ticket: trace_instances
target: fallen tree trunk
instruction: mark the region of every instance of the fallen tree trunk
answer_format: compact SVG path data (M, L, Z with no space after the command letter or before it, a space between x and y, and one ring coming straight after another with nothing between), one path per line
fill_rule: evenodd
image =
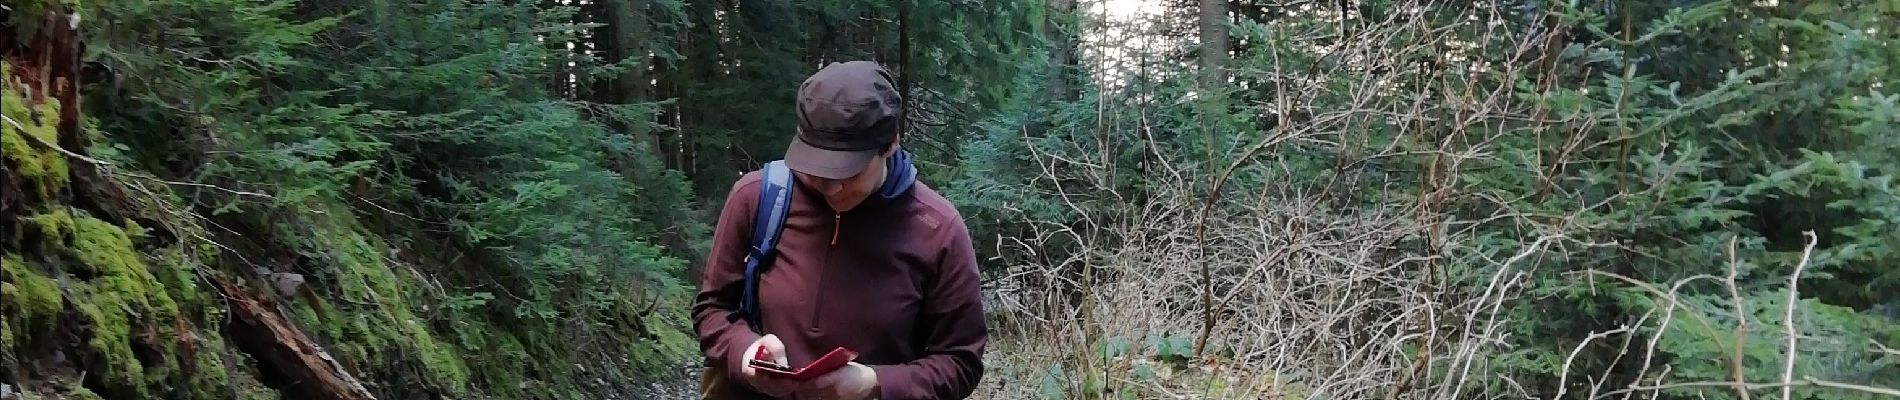
M250 353L291 380L296 392L311 398L354 400L375 400L374 396L344 368L295 326L282 318L268 300L258 298L231 284L219 279L213 279L219 289L230 301L232 314L236 317L229 333Z

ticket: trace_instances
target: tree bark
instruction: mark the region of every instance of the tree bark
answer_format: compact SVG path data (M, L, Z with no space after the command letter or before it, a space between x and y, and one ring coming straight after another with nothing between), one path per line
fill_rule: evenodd
M1226 76L1224 72L1231 49L1226 23L1229 16L1229 5L1226 0L1201 0L1198 26L1201 39L1200 57L1202 85L1202 93L1213 91L1226 83ZM1218 315L1215 309L1212 294L1215 289L1209 264L1203 263L1201 267L1202 287L1201 299L1203 316L1202 326L1194 344L1193 357L1198 359L1204 355L1206 344ZM1207 213L1218 200L1220 182L1225 177L1219 177L1210 183L1206 202L1202 212ZM1205 253L1205 215L1201 215L1196 232L1197 241ZM1202 129L1207 136L1208 162L1214 162L1212 133L1203 123Z
M607 80L609 92L601 98L607 102L624 104L641 102L650 98L650 80L647 42L651 29L650 22L644 12L647 5L647 0L599 0L600 21L605 25L595 38L596 46L603 53L604 59L614 63L634 58L637 64L619 75Z
M1077 95L1077 89L1074 80L1076 73L1075 69L1079 67L1077 43L1072 23L1075 17L1076 0L1049 0L1045 3L1046 11L1042 34L1051 47L1048 54L1051 77L1048 89L1048 97L1058 101L1074 101Z
M904 2L898 5L898 32L899 40L897 57L899 61L898 80L899 91L901 96L898 118L899 129L901 134L909 133L909 109L917 102L912 97L910 78L911 65L909 61L910 50L909 21L910 2Z
M564 99L570 99L574 98L570 87L573 82L572 69L567 66L567 62L573 58L571 52L567 47L571 42L555 40L545 34L540 34L543 40L542 45L550 54L559 55L547 59L555 64L548 69L550 75L547 79L545 88L558 97ZM567 6L562 0L540 0L540 4L543 9L552 9Z
M213 282L229 301L234 322L229 328L233 339L248 353L258 356L259 360L294 381L295 389L285 393L301 393L313 398L353 400L374 400L374 396L339 363L293 324L283 319L267 300L261 299L234 285L215 278Z
M1201 40L1200 57L1203 82L1209 88L1226 82L1224 70L1231 50L1231 45L1226 25L1229 13L1229 0L1200 0L1199 32Z

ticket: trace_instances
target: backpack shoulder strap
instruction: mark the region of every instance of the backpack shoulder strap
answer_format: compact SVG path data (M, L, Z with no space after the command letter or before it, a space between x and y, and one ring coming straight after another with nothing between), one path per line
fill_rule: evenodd
M774 258L777 243L789 210L791 193L789 189L791 173L782 160L768 162L763 169L752 233L752 242L745 260L744 286L739 313L748 323L755 332L764 333L760 318L760 309L758 292L759 276Z

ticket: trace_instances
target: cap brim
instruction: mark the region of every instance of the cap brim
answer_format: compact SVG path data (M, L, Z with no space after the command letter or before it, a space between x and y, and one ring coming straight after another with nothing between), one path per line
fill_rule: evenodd
M794 171L828 179L842 179L854 176L863 170L876 154L876 150L850 151L841 151L821 149L794 138L786 153L785 160L788 167Z

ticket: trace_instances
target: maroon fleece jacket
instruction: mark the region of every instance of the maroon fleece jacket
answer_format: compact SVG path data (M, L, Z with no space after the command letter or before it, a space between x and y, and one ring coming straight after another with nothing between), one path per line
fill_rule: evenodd
M980 281L971 240L961 216L947 200L919 180L897 198L885 200L875 196L845 213L833 212L819 194L793 181L792 203L780 240L776 262L761 275L759 290L763 332L777 335L785 345L790 365L805 365L840 345L861 353L857 361L876 370L881 400L956 399L968 397L985 371L981 360L989 335L980 298ZM745 174L732 186L716 224L713 243L692 310L699 342L708 366L720 367L738 383L743 350L759 337L744 319L734 318L742 294L744 261L751 238L761 174L756 171ZM748 389L747 398L767 398Z

